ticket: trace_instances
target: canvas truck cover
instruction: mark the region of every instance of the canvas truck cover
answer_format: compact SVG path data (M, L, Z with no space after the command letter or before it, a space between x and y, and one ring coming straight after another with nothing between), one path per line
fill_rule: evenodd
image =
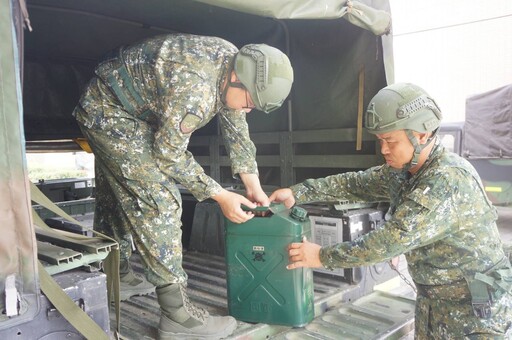
M469 97L466 101L466 119L464 127L464 136L462 150L462 155L469 159L481 159L512 158L512 84Z
M248 43L265 43L278 48L288 54L295 70L295 79L289 101L292 111L285 105L264 120L248 117L252 132L266 132L285 131L292 125L292 130L325 129L353 127L358 104L358 76L364 66L364 97L368 100L381 88L393 82L393 63L391 43L389 5L388 0L342 1L283 1L211 1L155 0L149 5L145 2L130 0L115 0L106 2L97 0L83 1L29 0L27 5L33 32L25 32L25 53L24 104L25 136L27 141L64 139L80 137L81 133L71 113L81 92L93 74L93 69L109 50L155 35L178 32L222 37L240 47ZM199 133L215 134L216 127L202 129Z
M389 13L383 10L379 10L378 2L385 3L381 1L375 1L374 7L369 6L360 1L342 0L250 0L243 1L233 0L197 0L200 2L261 16L279 19L331 19L343 17L355 25L371 31L377 35L389 33L391 26L391 18Z
M20 21L12 20L11 13L19 13L19 7L11 8L11 0L0 0L0 63L0 218L0 328L9 326L12 321L23 321L34 315L38 308L38 298L35 236L31 216L31 206L28 192L29 188L28 177L25 164L25 150L22 119L20 68L20 53L15 39L21 28ZM18 308L26 312L17 320L8 318L18 315ZM18 301L19 294L23 296L22 300Z

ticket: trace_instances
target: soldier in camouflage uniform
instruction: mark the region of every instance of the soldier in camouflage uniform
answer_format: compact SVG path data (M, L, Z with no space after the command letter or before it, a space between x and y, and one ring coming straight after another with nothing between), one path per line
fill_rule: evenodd
M291 244L289 248L290 263L288 269L303 267L347 268L377 263L405 253L410 273L417 287L415 339L460 339L509 338L512 334L512 301L511 292L512 276L509 259L505 256L496 224L497 211L488 200L476 170L464 159L444 149L436 135L441 119L441 113L433 99L422 89L412 84L395 84L382 89L370 102L366 115L365 127L378 137L386 164L358 172L350 172L317 179L309 179L290 188L279 189L270 196L271 201L284 202L286 206L317 201L338 201L343 200L391 203L384 226L353 241L323 247L306 241Z
M116 55L100 64L74 112L76 118L95 155L97 192L95 226L118 239L121 251L121 298L150 293L155 287L162 314L159 326L159 338L172 339L185 337L214 339L229 336L237 326L233 317L215 317L190 303L185 292L187 276L182 267L181 220L182 202L177 183L181 184L199 200L211 198L217 201L226 217L237 223L245 222L254 215L241 209L241 204L254 208L257 204L268 205L270 201L260 185L255 157L256 149L249 137L246 115L253 107L267 113L280 107L289 93L293 80L293 71L287 56L275 48L262 44L245 45L240 51L232 44L220 38L178 34L159 36L119 50ZM226 190L206 174L187 149L191 133L209 123L217 115L232 165L233 174L240 177L246 188L247 197ZM129 263L133 243L137 247L144 264L147 279L133 273Z

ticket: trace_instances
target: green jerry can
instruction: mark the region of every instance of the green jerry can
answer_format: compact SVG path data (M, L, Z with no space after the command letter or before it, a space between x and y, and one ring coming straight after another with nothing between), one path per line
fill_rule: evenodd
M269 207L259 207L255 209L257 216L242 224L235 224L226 219L226 252L228 304L229 314L239 320L249 322L286 325L296 327L300 327L309 323L314 318L314 298L313 275L311 268L301 268L287 271L288 257L287 246L293 242L301 242L304 236L311 239L311 229L309 219L305 210L299 207L287 209L281 204L273 204Z

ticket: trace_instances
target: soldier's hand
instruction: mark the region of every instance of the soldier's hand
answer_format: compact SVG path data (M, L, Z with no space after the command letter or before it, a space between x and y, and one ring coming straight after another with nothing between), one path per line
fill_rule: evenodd
M225 217L231 221L235 223L243 223L249 220L254 217L254 213L250 211L244 211L241 207L242 204L252 209L256 208L258 206L243 196L223 189L220 193L212 197L212 198L218 202Z
M273 192L269 198L270 202L274 202L283 203L287 208L291 208L295 203L295 199L291 190L291 189L287 188L283 188L277 190Z
M247 191L247 198L255 203L260 206L269 206L270 202L269 198L263 190L256 190L251 192Z
M312 268L319 268L323 266L320 260L320 252L321 246L317 244L307 241L305 236L302 243L291 243L288 247L289 261L289 265L285 268L290 269L294 269L303 267Z
M270 202L269 198L263 190L260 183L258 176L255 174L239 173L240 176L246 188L247 198L253 202L257 203L260 206L269 206Z

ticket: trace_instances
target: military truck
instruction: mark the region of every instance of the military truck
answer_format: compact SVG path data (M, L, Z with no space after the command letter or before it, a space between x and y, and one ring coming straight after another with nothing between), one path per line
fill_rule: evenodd
M481 178L487 195L494 205L502 207L512 207L512 150L510 144L512 138L510 126L512 119L512 86L511 84L470 96L466 99L465 122L442 123L440 133L446 147L465 158L474 166ZM487 135L491 138L481 138Z
M46 199L28 182L26 153L78 151L82 136L71 114L96 65L114 48L156 35L178 32L222 37L239 47L248 43L266 43L282 50L289 56L295 71L293 89L285 104L271 115L255 112L247 116L252 138L257 147L261 182L268 191L293 184L307 178L366 168L381 162L375 138L363 130L363 113L370 98L381 88L393 81L393 66L390 7L387 0L278 1L182 0L120 1L0 0L0 94L0 132L1 162L0 167L1 223L4 234L0 239L0 339L71 339L84 337L81 322L89 318L108 336L114 336L118 314L108 308L105 274L107 254L115 252L116 244L108 240L94 240L94 244L80 237L90 237L94 206L93 179L67 179L39 183L38 187L56 202ZM413 322L414 296L377 291L375 287L398 278L386 263L373 266L343 270L335 273L315 272L315 320L301 328L275 324L241 322L232 339L361 338L399 338L410 332ZM189 275L190 298L214 314L227 315L226 264L224 258L223 218L214 202L198 202L183 189L184 204L183 225L184 267ZM382 209L379 205L359 206L351 201L306 207L313 223L342 240L350 239L379 226ZM230 190L241 190L240 184L233 179L217 123L213 121L193 135L189 148L210 176ZM155 339L159 311L155 295L132 297L120 306L120 334L130 339ZM76 318L61 304L67 297L50 298L50 290L40 291L49 281L47 274L58 284L53 290L62 290L88 318ZM44 223L80 236L48 236L49 231L40 230ZM83 223L68 223L59 211L47 210L48 200ZM133 260L137 271L143 271L136 253ZM350 228L355 219L358 228Z

